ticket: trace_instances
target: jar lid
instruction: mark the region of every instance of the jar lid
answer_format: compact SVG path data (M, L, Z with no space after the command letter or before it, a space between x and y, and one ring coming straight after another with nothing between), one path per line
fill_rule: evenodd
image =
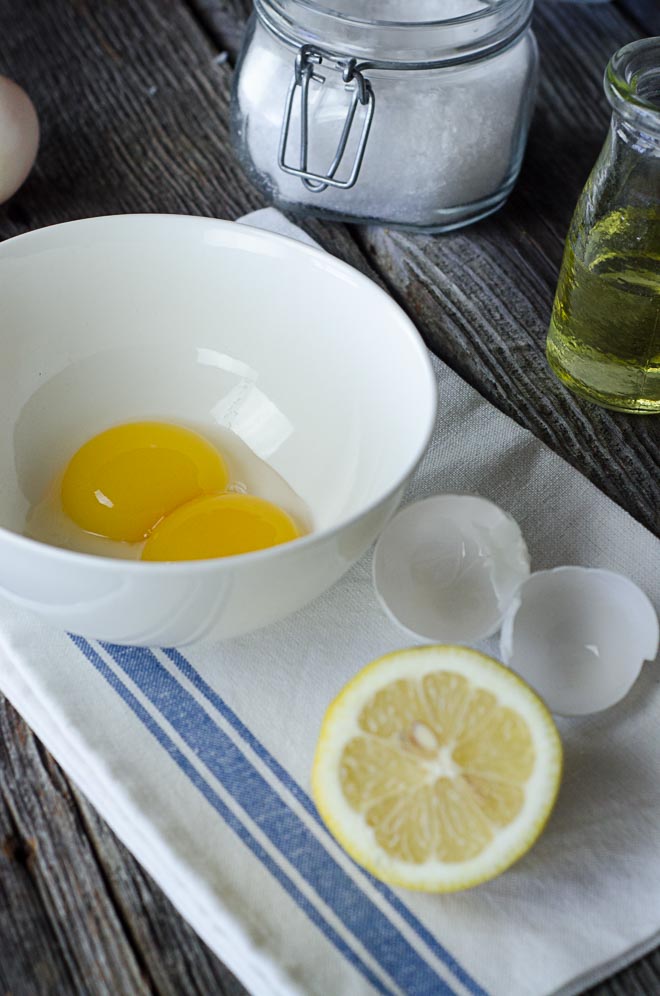
M255 0L256 13L268 29L291 47L309 45L329 55L363 60L376 68L411 67L422 68L454 65L485 58L508 46L528 27L534 0L417 0L414 4L407 0L338 0Z

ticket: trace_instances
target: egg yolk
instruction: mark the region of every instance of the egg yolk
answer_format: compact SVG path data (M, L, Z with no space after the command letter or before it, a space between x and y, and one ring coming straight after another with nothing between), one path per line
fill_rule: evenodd
M235 555L274 546L298 538L301 534L290 516L277 506L262 498L235 493L226 493L221 495L205 496L192 501L172 513L157 526L147 540L142 552L142 559L150 561L173 561L207 559Z
M77 451L67 466L62 480L61 497L64 511L82 530L115 540L133 542L143 541L158 522L175 509L201 495L225 490L228 482L228 472L223 459L211 443L188 429L160 422L138 422L124 424L107 430L92 438Z

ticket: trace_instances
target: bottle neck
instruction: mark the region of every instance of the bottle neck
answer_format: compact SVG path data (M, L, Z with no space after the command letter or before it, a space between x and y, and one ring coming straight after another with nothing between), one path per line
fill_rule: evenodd
M652 157L660 160L660 134L655 133L638 124L629 120L615 111L612 117L612 138L621 152L625 149L629 153Z
M380 0L377 6L378 19L374 18L375 0L260 0L255 0L257 14L265 27L293 49L306 44L339 57L352 57L378 67L421 68L460 64L488 57L507 47L528 28L534 0L421 0L410 13L410 0Z
M612 58L605 72L604 84L605 92L613 112L613 129L615 138L633 151L660 157L660 36L633 42L618 51Z

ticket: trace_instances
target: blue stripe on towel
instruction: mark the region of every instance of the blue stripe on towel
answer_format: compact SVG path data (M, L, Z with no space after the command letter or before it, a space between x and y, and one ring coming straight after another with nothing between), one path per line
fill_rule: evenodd
M290 792L325 830L325 827L312 800L291 776L245 725L227 704L208 684L185 657L176 648L166 648L162 651L191 683L241 736L279 779ZM374 886L415 931L428 948L439 958L474 996L489 996L484 991L387 885L361 869Z
M72 640L85 656L131 709L184 773L241 840L264 865L292 898L326 937L382 996L392 996L392 990L387 988L365 963L349 946L277 864L248 830L197 771L170 738L154 720L137 699L108 666L103 659L87 640L71 634Z
M103 644L105 649L249 816L335 913L363 946L408 996L448 996L455 991L431 967L328 853L323 845L274 790L230 738L148 649Z

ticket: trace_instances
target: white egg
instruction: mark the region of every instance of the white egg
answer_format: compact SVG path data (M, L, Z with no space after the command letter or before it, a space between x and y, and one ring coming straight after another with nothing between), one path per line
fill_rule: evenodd
M37 114L32 101L23 89L7 77L0 76L0 203L4 202L12 196L25 180L35 161L39 140L39 126Z

